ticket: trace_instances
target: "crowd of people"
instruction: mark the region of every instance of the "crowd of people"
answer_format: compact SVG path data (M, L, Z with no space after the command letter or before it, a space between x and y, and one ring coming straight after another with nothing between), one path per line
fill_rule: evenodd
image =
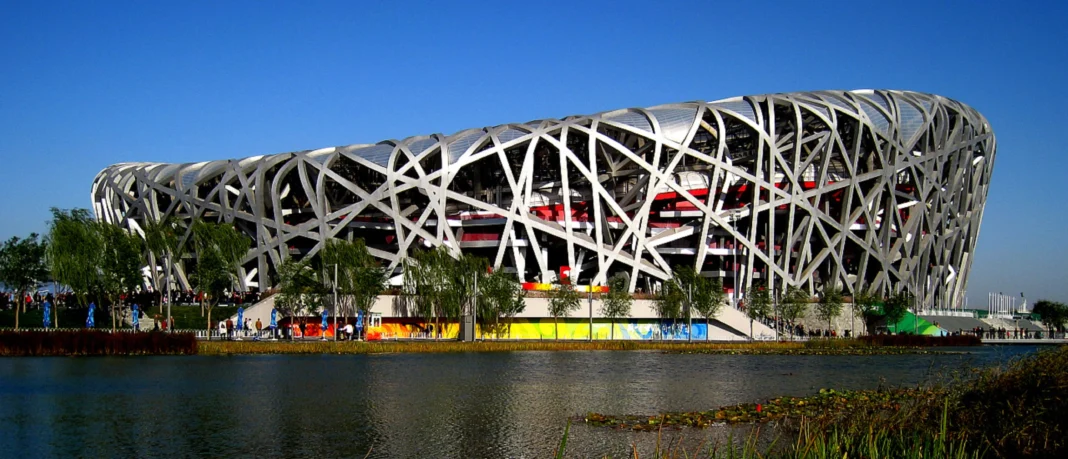
M27 309L41 308L45 300L54 306L74 306L80 304L75 294L70 292L62 292L55 295L50 292L37 292L30 294L26 294L23 299ZM138 304L147 307L152 307L167 303L164 299L164 293L149 291L139 291L120 294L119 299L122 304ZM220 304L227 305L253 304L261 300L261 293L257 291L234 291L226 293ZM203 298L202 294L190 290L185 291L173 291L169 298L171 304L180 305L190 305L199 304ZM19 300L18 292L0 292L0 310L12 310ZM107 304L109 301L89 295L86 301L100 305Z
M32 294L27 294L23 299L27 309L34 309L42 307L45 301L53 305L64 305L76 303L73 293L61 293L55 296L50 292L37 292ZM8 310L13 309L19 300L18 293L14 292L0 292L0 310Z
M794 324L792 325L783 319L765 318L762 321L765 325L776 330L782 335L787 335L792 334L792 336L802 338L836 338L841 337L848 338L852 336L852 331L848 329L844 330L840 333L836 330L832 329L824 329L820 328L806 329L803 324Z
M1042 331L1023 328L1014 328L994 327L988 328L976 327L969 331L960 330L959 333L963 334L968 332L983 339L1043 339L1047 334Z

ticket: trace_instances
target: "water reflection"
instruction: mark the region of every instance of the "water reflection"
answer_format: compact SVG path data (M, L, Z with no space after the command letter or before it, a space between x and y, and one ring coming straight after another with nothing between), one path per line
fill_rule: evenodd
M374 457L547 457L558 443L567 418L591 411L620 414L635 414L702 409L784 395L808 395L822 387L873 388L883 384L913 384L941 369L1002 361L1033 347L985 347L970 355L850 357L667 355L654 352L539 352L433 355L172 357L112 358L0 358L0 450L47 456L117 457L208 456L289 457L293 456ZM655 441L655 435L578 427L573 428L568 450L577 455L627 455L634 443L646 451ZM726 431L686 432L692 442L726 440Z

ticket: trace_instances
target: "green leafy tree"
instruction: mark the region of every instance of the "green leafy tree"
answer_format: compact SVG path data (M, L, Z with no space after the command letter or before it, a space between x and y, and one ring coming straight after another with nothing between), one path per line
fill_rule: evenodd
M618 273L608 279L608 293L602 294L601 315L609 319L611 323L610 330L610 339L614 339L614 325L616 320L630 316L633 300L633 296L628 292L629 280L626 274L622 273Z
M298 261L291 259L287 259L279 265L276 285L278 292L275 297L275 307L283 317L300 320L302 325L306 324L307 316L322 305L322 299L326 292L318 272L310 266L307 260Z
M184 230L179 224L177 219L169 218L162 221L149 220L146 224L144 230L145 245L152 254L156 264L163 263L163 280L164 288L160 288L159 279L154 270L152 277L156 291L164 294L167 301L167 320L169 324L171 317L171 286L175 259L181 259L184 255L184 246L181 242L181 234ZM154 267L155 263L149 265Z
M829 284L824 287L820 297L820 301L817 305L817 316L827 323L827 330L831 329L831 321L840 315L844 306L843 301L843 290L835 284Z
M679 279L675 278L671 278L663 282L659 291L657 291L653 302L655 311L660 319L665 320L671 320L673 325L677 319L684 316L684 312L690 306L685 288L680 283Z
M550 292L549 303L549 312L554 320L554 340L558 340L558 319L561 317L567 317L572 312L578 310L581 305L581 298L579 294L573 287L569 279L563 279L555 282Z
M710 322L720 310L726 298L723 292L722 282L718 279L712 279L702 276L695 270L689 267L683 267L676 271L676 278L679 294L681 292L685 313L681 315L689 319L691 311L696 311L705 319L706 329L710 331ZM706 333L706 339L710 333Z
M501 318L507 318L506 324L510 324L511 318L525 310L525 296L521 285L516 278L512 275L500 270L496 270L483 278L478 287L478 318L481 322L483 330L489 329L498 339L503 329L501 322Z
M859 285L853 289L853 297L850 306L852 313L852 318L850 318L850 326L853 330L857 330L857 323L855 323L855 317L860 316L864 324L864 333L871 334L871 322L874 322L879 313L879 306L878 308L879 297L872 291Z
M748 299L746 303L746 315L750 320L750 339L753 339L753 322L758 319L766 317L771 313L772 307L770 292L766 287L762 281L754 284L749 293Z
M861 315L865 328L865 332L871 335L872 324L881 317L878 305L880 297L868 289L857 287L853 297L852 307L854 316Z
M913 302L913 297L910 292L900 291L890 296L885 302L883 309L883 315L887 322L887 326L894 325L896 334L900 332L897 328L897 324L904 318Z
M219 303L227 289L231 288L238 282L242 260L247 254L251 243L250 239L239 233L230 223L211 223L201 220L193 222L193 235L197 256L197 267L192 277L197 289L203 296L207 314L207 327L211 330L211 311Z
M795 286L788 286L782 301L782 308L780 312L783 319L788 326L791 339L794 337L794 330L797 319L804 317L806 311L811 301L810 295L805 291Z
M25 297L28 292L35 290L40 281L49 274L45 262L46 245L43 241L39 241L37 233L31 233L29 237L23 238L13 237L4 242L0 249L0 283L11 289L18 295L15 312L15 330L19 329L19 312L25 312Z
M98 262L99 273L97 291L109 300L112 323L112 332L117 329L118 308L125 305L124 294L134 291L142 286L143 278L141 271L142 251L142 243L140 238L129 231L118 226L103 222L97 222L94 226L99 235L102 250Z
M47 239L46 261L54 281L67 286L72 290L78 303L84 307L87 303L87 295L97 287L100 259L103 249L103 244L95 222L86 209L63 210L52 208L53 219L50 223Z
M337 314L344 316L353 316L360 312L367 315L375 302L387 285L388 273L370 253L362 239L351 241L336 239L329 239L320 254L324 271L322 277L330 282L334 282L336 273L337 305Z
M464 254L456 258L443 245L428 251L416 253L404 260L404 284L407 295L414 303L416 311L429 322L435 322L435 328L439 334L443 334L441 320L457 320L462 316L468 304L473 297L476 279L484 276L487 265L485 259Z
M1036 302L1031 313L1039 315L1043 323L1047 328L1051 335L1056 330L1064 330L1066 322L1068 322L1068 306L1059 302L1044 299Z

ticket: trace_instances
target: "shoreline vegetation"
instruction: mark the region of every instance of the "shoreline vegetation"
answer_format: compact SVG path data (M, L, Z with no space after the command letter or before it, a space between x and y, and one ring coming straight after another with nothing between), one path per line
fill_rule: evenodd
M597 427L636 431L655 432L658 436L654 457L765 458L896 457L910 458L1068 457L1068 376L1068 346L1058 346L997 367L970 370L952 375L950 380L912 388L889 388L859 391L840 391L824 389L809 397L780 397L757 403L739 404L706 411L661 413L649 416L623 416L589 413L569 422L556 457L565 457L567 432L573 421ZM758 443L759 430L741 441L686 449L680 438L661 439L670 431L741 424L769 424L778 427L776 436L767 447Z
M498 352L533 351L657 351L674 354L833 355L870 355L933 354L942 352L927 346L901 346L881 343L874 340L846 339L828 339L824 340L765 342L687 342L653 341L484 341L470 342L446 341L382 341L364 342L342 341L272 341L268 342L238 341L201 341L197 352L202 355L286 354L352 354L419 353ZM968 341L955 341L951 346L966 346Z
M967 346L980 343L968 337L868 337L857 339L819 339L806 341L740 342L608 341L482 341L470 342L448 341L323 341L319 340L295 341L199 341L190 333L128 332L118 333L84 330L80 331L32 332L0 331L0 356L176 355L349 354L498 352L531 351L658 351L671 354L832 355L884 355L945 353L936 349L940 346Z

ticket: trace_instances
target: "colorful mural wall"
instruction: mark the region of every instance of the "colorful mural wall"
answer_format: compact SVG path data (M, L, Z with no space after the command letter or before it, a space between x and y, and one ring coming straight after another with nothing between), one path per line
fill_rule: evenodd
M551 319L516 319L510 324L502 324L497 331L492 327L477 327L476 332L479 339L516 339L547 340L557 339L576 340L588 340L590 336L590 325L588 319L561 319L557 324ZM630 319L613 323L601 320L595 320L593 326L593 338L598 340L607 339L644 340L653 339L688 339L688 329L686 321L679 321L673 325L670 321L642 320ZM380 329L382 338L416 338L439 337L421 324L383 323ZM708 329L702 321L694 321L691 332L693 340L706 340ZM459 324L451 323L442 327L441 338L456 338L459 332Z
M629 319L613 323L606 320L595 319L593 325L593 339L600 340L614 339L627 340L685 340L689 338L688 333L692 333L692 340L708 340L708 329L703 321L695 320L690 331L685 321L668 321ZM550 319L515 319L509 324L503 324L498 327L477 327L476 332L479 339L543 340L588 340L590 336L590 325L588 319L560 319L558 323ZM394 322L383 322L380 327L372 327L364 331L367 340L423 338L457 339L459 335L459 323L426 324L421 322L398 323ZM928 321L909 312L901 321L888 327L891 332L913 333L931 336L945 336L947 332ZM309 321L305 326L304 338L334 338L334 325L331 321L324 331L319 321ZM291 325L293 337L303 337L295 322ZM710 339L722 339L724 332L718 329L718 336Z

